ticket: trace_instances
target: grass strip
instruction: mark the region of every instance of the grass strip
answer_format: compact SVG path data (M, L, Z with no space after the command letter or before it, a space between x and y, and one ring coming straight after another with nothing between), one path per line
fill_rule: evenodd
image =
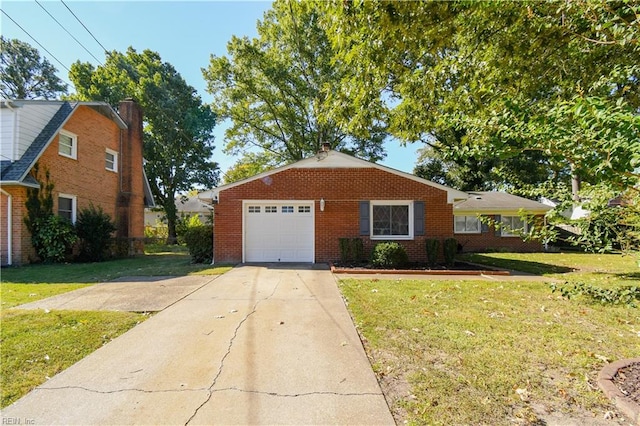
M47 311L4 310L0 315L1 322L0 337L2 345L0 370L1 384L1 407L7 406L54 375L75 363L148 317L148 314L121 312Z
M636 356L640 351L640 310L627 307L579 304L551 294L548 284L541 282L374 280L347 279L340 282L341 288L398 424L505 424L516 422L536 424L551 413L560 413L568 419L600 417L613 408L596 386L597 372L608 361Z

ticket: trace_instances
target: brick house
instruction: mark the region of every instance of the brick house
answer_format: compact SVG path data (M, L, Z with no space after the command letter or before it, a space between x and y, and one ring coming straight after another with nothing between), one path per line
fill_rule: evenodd
M27 188L38 188L47 170L53 185L54 211L74 222L78 211L92 204L111 216L117 226L116 237L128 240L130 253L142 252L144 232L144 206L154 203L143 168L142 149L142 110L136 102L129 100L121 102L117 113L108 103L31 100L2 100L0 107L1 140L0 257L2 265L23 264L36 260L36 255L31 243L31 237L24 224ZM35 164L38 164L40 182L33 177Z
M332 262L340 259L339 238L363 238L365 252L369 252L376 243L383 241L398 241L404 245L411 261L426 262L425 239L457 237L454 233L454 206L468 199L469 194L396 170L327 149L310 158L201 193L200 198L214 204L214 262Z
M540 221L552 207L538 202L502 192L469 192L469 197L465 200L457 203L454 207L454 237L458 240L461 251L470 252L484 251L488 249L521 252L529 252L540 251L544 248L540 242L530 241L525 242L518 234L512 231L517 229L528 230L529 224L521 218L520 212L524 211L528 215L536 216ZM491 224L480 219L481 216L489 217ZM503 224L502 226L495 226L491 223Z

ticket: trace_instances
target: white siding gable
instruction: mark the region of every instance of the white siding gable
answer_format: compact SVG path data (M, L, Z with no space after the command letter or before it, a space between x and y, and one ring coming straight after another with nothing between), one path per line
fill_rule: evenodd
M22 156L31 144L59 109L61 104L56 102L49 104L29 104L20 106L16 105L13 109L7 108L0 108L1 142L0 154L2 155L2 159L16 161Z

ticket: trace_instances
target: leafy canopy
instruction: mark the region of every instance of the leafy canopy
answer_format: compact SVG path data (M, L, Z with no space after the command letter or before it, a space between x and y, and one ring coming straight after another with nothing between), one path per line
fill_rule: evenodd
M195 89L187 83L171 64L163 61L158 53L148 50L139 53L130 47L126 53L110 52L104 64L95 68L89 63L76 62L72 65L70 77L77 89L76 98L83 100L102 100L115 106L125 98L135 98L144 109L144 146L145 168L154 197L163 208L167 216L170 242L175 242L175 229L177 217L174 197L179 193L188 191L196 186L207 187L215 186L218 181L218 164L211 160L214 148L212 132L217 116L203 104Z
M332 148L374 161L384 157L382 143L386 135L383 127L377 123L368 126L366 132L350 132L344 123L325 118L326 101L328 94L342 89L342 82L350 71L340 62L335 61L335 54L320 20L321 11L312 2L276 1L257 26L258 38L253 39L233 37L227 45L228 56L218 57L212 55L209 66L203 72L209 91L214 97L213 107L219 116L232 122L226 133L225 153L246 155L234 168L233 175L239 178L248 164L259 164L261 169L295 161L316 153L323 143L330 143Z
M67 92L67 86L56 74L57 70L46 58L42 58L37 50L27 43L16 39L10 39L0 36L0 92L5 99L54 99Z

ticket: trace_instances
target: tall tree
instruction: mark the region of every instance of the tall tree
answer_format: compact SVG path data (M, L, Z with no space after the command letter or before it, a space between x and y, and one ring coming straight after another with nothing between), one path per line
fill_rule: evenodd
M406 142L423 141L438 147L444 156L514 158L529 150L542 153L552 169L569 170L574 178L626 187L638 183L640 158L640 77L640 45L639 4L629 1L612 2L579 0L570 2L445 2L335 1L325 6L334 45L341 59L348 62L354 72L344 83L350 88L348 99L340 92L331 93L333 117L339 120L345 105L362 105L347 123L356 130L378 121L387 121L392 134ZM449 145L432 137L451 127L466 134L457 143Z
M212 187L218 183L218 164L211 160L214 149L212 131L215 125L215 114L203 104L195 89L187 83L171 64L162 61L158 53L148 50L139 53L130 47L125 54L114 51L109 53L104 65L94 68L91 64L77 62L72 65L70 77L77 89L76 98L83 100L102 100L116 106L120 100L131 97L140 103L144 111L144 147L145 167L154 197L163 208L167 218L169 235L168 242L175 243L177 215L175 200L177 193L191 191L195 186Z
M27 43L16 39L10 39L0 36L0 90L4 98L11 99L53 99L67 92L67 86L56 74L57 70L46 58L42 58L37 50Z
M203 72L209 91L214 97L213 107L219 116L231 120L231 126L226 130L226 153L252 155L240 161L240 165L257 162L262 169L298 160L317 152L323 143L329 143L335 149L374 161L384 158L382 143L386 135L381 123L372 123L365 133L348 132L346 125L340 125L334 120L321 118L326 105L325 100L330 92L341 90L341 82L349 71L341 62L335 62L334 53L326 33L320 23L321 10L311 3L292 0L277 0L257 25L259 37L253 39L233 37L227 46L229 56L217 57L212 55L209 66Z

